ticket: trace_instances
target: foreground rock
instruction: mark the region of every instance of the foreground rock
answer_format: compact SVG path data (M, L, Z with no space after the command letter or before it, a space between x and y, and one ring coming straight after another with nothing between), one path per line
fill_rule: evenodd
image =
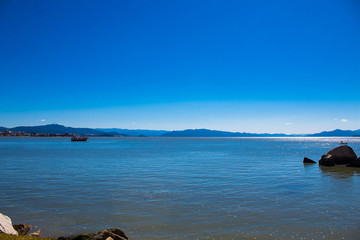
M94 233L86 234L82 234L72 237L59 237L58 240L128 240L128 238L127 236L121 229L117 228L109 228L111 229L107 229Z
M90 236L90 240L128 240L128 238L125 233L121 230L117 228L109 228L111 229L106 229L96 233L91 237Z
M19 235L27 235L30 230L32 227L32 225L24 223L20 223L22 224L17 224L13 225L14 229L18 232Z
M18 235L18 233L13 227L11 219L7 216L0 213L0 232L3 233L13 235Z
M317 163L315 161L310 159L306 157L304 157L303 162L304 163Z
M81 234L74 237L59 237L58 240L128 240L127 236L121 229L117 228L110 228L95 233L85 234ZM39 230L30 234L29 232L32 227L30 224L25 223L13 225L11 219L7 216L0 213L0 233L11 235L24 235L41 238L41 231Z
M357 159L357 157L355 153L352 148L346 145L342 145L331 150L326 154L322 156L321 161L320 159L319 164L325 166L344 165L352 163L353 161Z
M360 157L358 158L349 164L345 166L349 167L356 167L360 168Z

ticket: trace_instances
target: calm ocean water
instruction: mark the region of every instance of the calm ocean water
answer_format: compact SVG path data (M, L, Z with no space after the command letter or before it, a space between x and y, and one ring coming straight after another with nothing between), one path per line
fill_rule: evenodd
M316 164L305 166L302 162L304 156L317 160L325 153L338 145L340 140L346 141L360 156L360 138L91 138L86 142L70 142L70 138L20 138L2 137L0 141L0 212L10 216L14 223L26 222L40 228L45 236L65 236L86 232L93 232L110 227L118 227L124 230L132 240L155 239L285 239L360 239L360 169L341 167L321 168Z

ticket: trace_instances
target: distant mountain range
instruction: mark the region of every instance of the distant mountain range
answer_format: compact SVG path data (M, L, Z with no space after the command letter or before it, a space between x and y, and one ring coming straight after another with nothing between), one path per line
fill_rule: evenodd
M129 129L107 128L98 128L94 129L90 128L79 128L67 127L57 124L48 124L50 125L34 126L21 126L12 128L0 127L0 132L7 130L15 132L35 133L54 134L71 134L93 136L149 136L172 137L293 137L297 136L318 137L343 137L360 136L360 130L342 130L338 129L331 131L326 131L313 134L301 135L273 134L264 133L256 134L258 133L235 132L221 131L205 129L190 129L179 131L151 130L143 130L139 129L133 130Z
M186 129L188 130L178 131L173 131L165 133L160 136L167 137L283 137L288 136L290 135L282 134L266 134L268 133L260 134L251 133L241 132L243 133L237 132L233 132L221 131L205 129Z
M100 136L107 135L109 134L94 129L88 128L78 128L66 127L62 125L54 124L49 124L51 125L33 126L22 126L11 128L5 128L1 127L0 129L8 130L16 132L36 133L53 134L63 134L70 133L80 135L93 135Z
M341 137L348 136L346 137L356 136L360 136L360 129L358 130L345 130L335 129L337 130L330 131L326 131L314 134L309 135L307 136L320 137L332 137L337 136Z
M114 133L119 134L135 136L142 136L140 135L149 136L160 136L168 132L169 131L161 130L143 130L139 129L133 130L127 129L109 128L96 128L96 130L107 133L114 134Z

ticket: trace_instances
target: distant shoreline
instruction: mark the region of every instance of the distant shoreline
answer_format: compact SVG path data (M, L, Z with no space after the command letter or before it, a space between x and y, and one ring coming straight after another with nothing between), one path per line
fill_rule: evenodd
M0 136L23 136L46 137L69 137L76 136L99 137L360 137L360 130L344 130L338 129L331 131L326 131L318 133L308 134L295 134L273 133L259 133L237 132L233 132L217 130L203 129L189 129L173 131L160 130L134 129L126 129L110 128L106 129L94 128L78 128L68 127L57 124L48 124L50 125L30 126L22 126L11 128L0 127Z
M270 138L268 139L275 138L360 138L360 136L249 136L237 137L215 136L181 136L177 137L157 136L93 136L83 135L85 136L89 139L100 138L98 139L105 138L134 138L138 139L145 138L174 139L189 139L193 138L214 139L218 138L219 139L247 139L266 138ZM3 138L67 138L71 139L71 136L1 136L0 134L0 139Z

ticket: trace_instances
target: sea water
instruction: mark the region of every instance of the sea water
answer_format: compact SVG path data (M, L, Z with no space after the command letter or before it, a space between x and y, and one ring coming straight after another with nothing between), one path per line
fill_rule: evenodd
M120 227L132 240L153 239L285 239L360 239L360 169L341 167L320 167L316 164L304 165L302 161L304 156L317 160L341 141L346 141L360 156L360 138L91 138L86 142L71 142L69 138L1 137L0 142L0 212L11 217L14 223L28 223L41 230L44 236L58 237L97 231L111 227Z

